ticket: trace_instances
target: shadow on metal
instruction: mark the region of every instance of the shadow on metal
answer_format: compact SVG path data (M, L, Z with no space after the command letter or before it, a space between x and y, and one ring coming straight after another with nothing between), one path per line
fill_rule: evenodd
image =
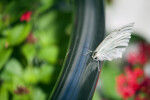
M102 0L77 0L76 3L76 13L74 26L74 30L68 51L67 55L66 56L62 71L61 72L57 82L49 99L50 100L85 100L92 99L96 86L97 81L99 76L100 71L99 73L97 66L98 66L98 62L94 61L91 57L92 54L90 53L86 55L83 55L88 52L88 48L90 50L95 50L96 48L103 39L104 37L105 29L104 8L104 1ZM101 64L103 62L100 62L100 66Z

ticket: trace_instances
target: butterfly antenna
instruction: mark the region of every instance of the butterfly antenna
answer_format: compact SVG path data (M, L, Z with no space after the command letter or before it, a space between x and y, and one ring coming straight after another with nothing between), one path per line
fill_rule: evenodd
M84 56L88 54L94 52L91 50L87 49L88 52L85 54L83 54Z

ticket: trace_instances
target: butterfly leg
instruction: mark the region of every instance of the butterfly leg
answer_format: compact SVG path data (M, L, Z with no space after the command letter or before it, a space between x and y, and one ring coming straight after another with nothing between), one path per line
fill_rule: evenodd
M100 70L100 66L99 65L100 65L98 60L98 70L99 72Z

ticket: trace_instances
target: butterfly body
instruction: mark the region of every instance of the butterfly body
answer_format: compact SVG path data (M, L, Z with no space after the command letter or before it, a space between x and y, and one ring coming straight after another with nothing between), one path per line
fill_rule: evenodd
M128 24L120 28L115 30L102 41L95 50L94 52L93 50L92 58L97 61L101 61L108 60L110 61L117 58L121 58L123 53L128 45L129 41L131 37L131 34L134 23L129 23L131 24Z

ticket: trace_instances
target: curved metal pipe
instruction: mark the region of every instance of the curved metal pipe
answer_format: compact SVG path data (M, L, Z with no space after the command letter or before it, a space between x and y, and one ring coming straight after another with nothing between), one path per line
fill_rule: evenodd
M103 39L104 37L105 29L104 8L104 1L102 0L77 0L76 3L76 14L75 21L74 30L66 58L64 63L63 68L58 79L57 84L56 84L50 97L50 100L83 100L92 99L93 94L95 90L96 84L100 73L97 68L98 64L98 63L91 58L91 53L87 55L83 56L88 52L88 49L93 50L97 49L96 48ZM100 64L102 63L101 61Z

